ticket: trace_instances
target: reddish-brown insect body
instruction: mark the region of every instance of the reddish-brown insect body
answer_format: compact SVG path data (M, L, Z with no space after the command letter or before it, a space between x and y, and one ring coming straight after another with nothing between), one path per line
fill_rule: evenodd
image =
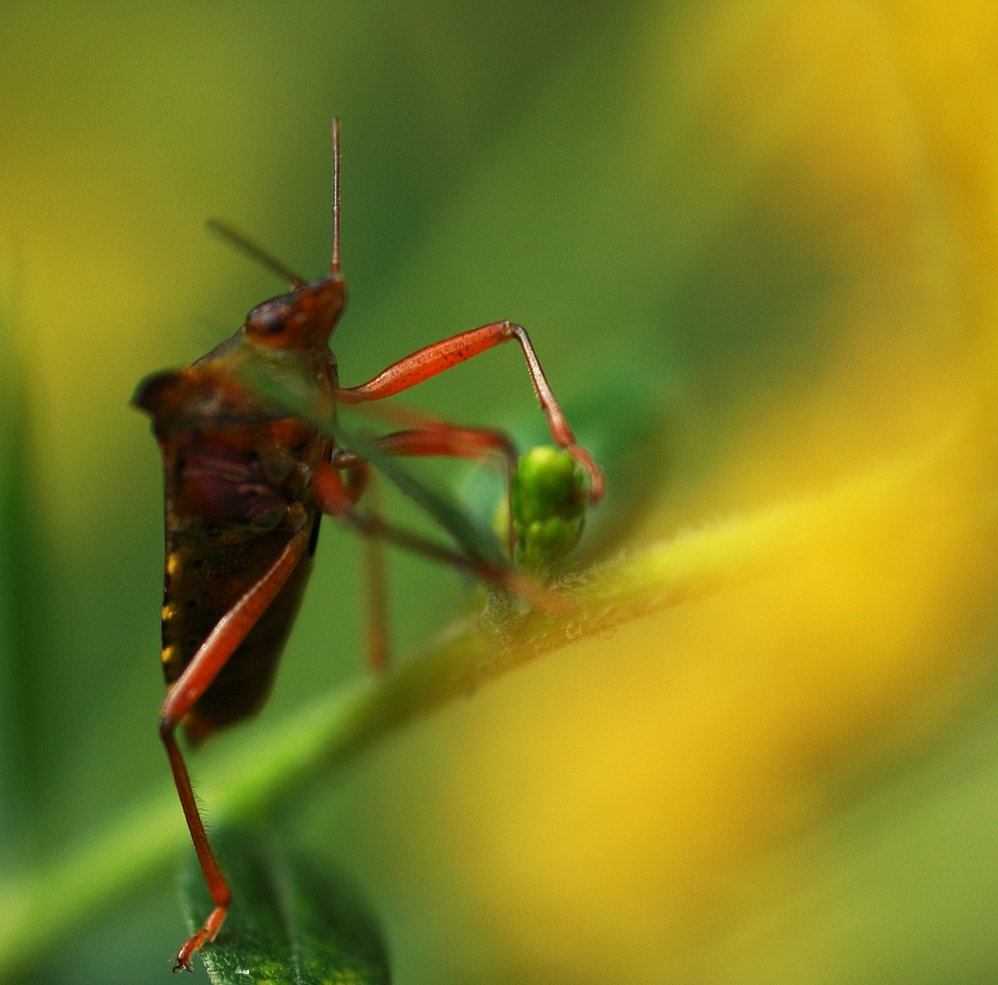
M602 494L602 473L585 450L577 446L523 328L508 322L495 322L418 350L360 386L340 389L329 338L346 302L345 283L339 268L339 176L338 121L333 120L334 208L333 257L329 274L308 283L238 235L221 226L226 235L292 284L292 291L257 305L237 332L188 368L156 374L140 383L133 403L151 415L164 462L166 549L162 626L162 661L169 692L161 708L160 729L190 832L215 905L204 926L180 948L174 970L189 969L192 953L217 934L230 904L230 893L208 843L174 731L181 723L195 741L255 713L264 703L311 570L322 512L352 524L371 543L382 538L529 593L529 584L506 569L465 556L388 524L372 513L353 509L367 482L367 464L356 455L339 448L313 424L290 415L243 382L246 365L293 367L299 378L307 380L318 409L330 415L338 402L356 403L388 397L504 341L518 340L554 439L572 453L588 474L592 499ZM380 454L482 458L497 451L512 457L512 444L500 432L429 422L377 440ZM376 632L371 661L377 668L385 664L384 633Z

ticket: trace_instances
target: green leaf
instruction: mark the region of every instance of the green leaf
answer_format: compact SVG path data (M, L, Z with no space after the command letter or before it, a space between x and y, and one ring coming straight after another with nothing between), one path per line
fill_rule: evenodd
M0 883L5 872L23 863L37 845L36 824L38 813L47 809L38 798L39 759L34 735L40 704L49 698L38 675L46 607L49 602L48 543L40 518L35 475L27 374L18 350L16 327L7 312L0 311L0 516Z
M390 981L388 959L377 928L355 894L313 858L307 859L286 853L273 838L231 829L220 831L212 840L233 893L233 903L217 939L200 950L211 981L217 985L349 985L379 985ZM191 932L198 930L214 905L193 852L183 871L181 889L182 902Z

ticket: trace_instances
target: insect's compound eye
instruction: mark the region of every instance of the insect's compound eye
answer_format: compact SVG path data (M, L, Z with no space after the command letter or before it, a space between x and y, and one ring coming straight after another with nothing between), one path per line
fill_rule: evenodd
M256 334L273 337L279 335L284 332L286 325L285 312L281 308L262 309L252 309L246 319L247 328Z

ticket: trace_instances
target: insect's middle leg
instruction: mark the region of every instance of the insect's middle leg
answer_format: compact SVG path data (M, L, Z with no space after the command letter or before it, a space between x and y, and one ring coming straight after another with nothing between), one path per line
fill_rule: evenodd
M220 620L170 690L161 707L159 733L167 751L175 783L195 849L215 906L202 927L185 942L177 956L173 971L191 970L190 959L196 950L215 937L225 918L231 899L230 891L209 844L193 793L188 772L175 735L176 727L194 707L287 581L304 552L307 531L303 530L294 536L271 567Z
M378 516L358 511L348 488L336 467L329 463L322 463L314 469L313 486L317 504L324 513L342 519L365 536L382 539L412 552L468 572L499 585L542 608L552 608L553 598L530 579L517 573L510 568L467 556L384 520Z
M516 459L516 449L509 437L498 430L459 427L445 422L426 420L420 427L393 433L373 440L372 444L381 454L403 456L441 456L479 459L496 452L506 459L508 485ZM368 610L368 663L376 672L386 669L390 661L386 567L381 537L369 532L364 537L367 606ZM347 499L354 505L366 491L369 502L368 512L372 520L382 526L379 490L367 463L354 454L340 450L333 455L332 466L345 472L343 487ZM512 529L510 525L510 553L512 557Z
M482 460L490 456L500 456L505 460L508 496L512 491L512 478L517 460L517 449L511 438L505 432L494 429L462 427L441 421L433 421L414 428L385 435L371 441L372 446L384 455L414 457L450 457ZM339 468L351 468L362 460L356 456L340 451L332 463ZM513 533L511 524L508 532L510 557L513 551Z

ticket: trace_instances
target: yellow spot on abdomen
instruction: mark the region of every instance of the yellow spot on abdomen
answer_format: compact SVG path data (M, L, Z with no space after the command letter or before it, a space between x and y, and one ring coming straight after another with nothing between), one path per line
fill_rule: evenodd
M167 560L166 567L167 572L171 579L176 577L180 572L181 568L181 562L178 554L175 553L170 555Z
M173 662L173 661L177 655L178 649L176 645L171 645L166 647L162 651L162 662L167 665Z
M177 611L176 604L170 603L162 607L162 622L167 622L175 616Z

